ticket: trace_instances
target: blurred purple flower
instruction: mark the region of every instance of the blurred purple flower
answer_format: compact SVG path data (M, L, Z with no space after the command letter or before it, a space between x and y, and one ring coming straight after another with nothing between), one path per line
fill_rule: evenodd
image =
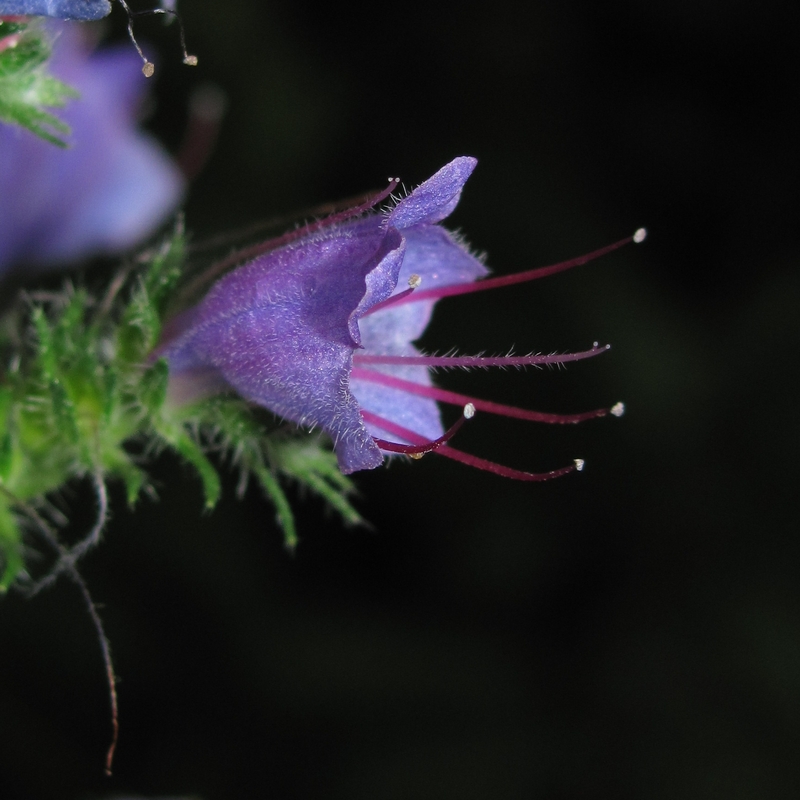
M437 299L448 295L529 280L595 257L601 251L552 268L478 282L488 271L458 239L438 224L456 208L463 186L477 164L474 158L458 157L385 213L341 214L272 243L267 253L221 278L198 306L184 313L169 325L157 354L167 358L170 369L170 400L179 405L228 387L279 416L309 428L319 426L331 437L343 473L378 467L387 451L412 454L432 450L483 469L523 480L540 480L580 468L580 464L543 474L520 472L452 449L446 443L437 401L463 405L467 417L475 409L544 422L574 422L608 413L606 409L578 415L562 416L522 410L441 390L432 385L431 370L438 367L518 366L563 363L591 356L606 350L596 345L581 354L494 357L421 355L412 344L425 330Z
M145 86L136 53L127 48L106 48L91 54L76 23L52 23L56 39L50 64L53 75L79 91L81 98L71 101L59 115L71 128L68 149L60 149L15 126L0 125L0 276L19 266L39 269L69 263L92 255L117 253L132 247L155 230L175 208L184 193L184 181L181 174L157 142L136 128L136 112Z
M9 15L35 15L51 17L62 19L71 19L85 21L98 20L108 15L111 10L110 0L0 0L0 14Z

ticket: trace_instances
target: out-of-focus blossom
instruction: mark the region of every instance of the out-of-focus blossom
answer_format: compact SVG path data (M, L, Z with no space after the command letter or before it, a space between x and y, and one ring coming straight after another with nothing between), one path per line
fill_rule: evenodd
M184 193L184 182L181 173L154 139L137 129L137 111L144 87L136 53L127 47L102 49L93 53L87 48L77 23L53 24L55 40L51 68L53 75L78 90L81 98L71 101L59 115L71 128L67 149L58 148L15 126L0 125L0 276L17 267L42 268L70 263L92 255L117 253L132 247L150 234L175 208Z
M111 0L0 0L0 15L31 15L51 17L64 20L91 21L102 19L111 13ZM170 13L175 13L177 0L161 0L160 7Z
M44 16L67 20L91 21L102 19L110 13L111 9L110 0L0 0L0 15L29 15Z
M355 218L339 217L316 226L221 278L199 305L183 314L169 327L158 353L169 360L171 402L184 403L211 392L232 388L248 400L304 427L321 426L331 437L343 473L380 466L386 452L418 453L433 450L478 467L523 480L539 480L581 467L581 463L545 474L519 472L452 449L447 445L437 402L465 405L465 417L475 409L546 422L574 422L608 413L606 409L579 415L563 416L524 411L434 388L430 370L443 367L476 368L564 363L604 352L598 345L580 354L495 357L421 355L412 343L424 332L436 301L446 295L539 277L538 272L481 281L487 270L456 237L438 224L456 208L463 186L476 164L475 159L463 157L455 159L388 211Z

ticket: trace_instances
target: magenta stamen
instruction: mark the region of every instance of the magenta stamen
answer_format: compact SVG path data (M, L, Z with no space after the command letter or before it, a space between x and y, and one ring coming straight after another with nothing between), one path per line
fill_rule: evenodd
M583 461L577 460L570 466L544 473L532 473L518 470L477 457L452 448L445 444L441 444L435 452L442 455L481 470L512 479L525 481L538 482L553 479L581 469L583 465ZM397 436L422 445L428 444L426 440L419 434L384 418L362 409L361 413L364 420Z
M494 357L470 356L407 356L367 355L355 354L353 360L354 365L395 365L457 368L455 367L470 368L510 367L538 366L568 363L585 359L607 351L611 345L599 346L596 342L591 349L581 352L564 354Z
M392 442L376 437L372 438L382 450L419 457L429 452L438 450L456 434L466 420L474 417L475 407L471 404L466 404L462 415L455 424L436 440L428 441L414 445L406 445ZM361 412L364 419L382 427L386 425L388 421L383 418L368 412Z
M494 402L479 399L431 386L424 385L372 370L354 368L351 373L351 378L367 381L450 404L462 406L470 402L477 410L502 416L537 422L557 424L578 423L586 420L603 417L610 413L610 409L602 409L574 414L557 414L534 411Z
M401 302L413 302L438 299L445 297L483 291L512 285L539 279L585 264L613 251L629 243L641 241L643 237L638 230L635 234L584 255L563 262L510 275L480 280L472 283L446 286L428 289L416 292L412 297L405 299Z
M483 471L490 472L506 478L523 481L540 482L557 478L575 471L581 471L584 463L578 458L572 465L544 473L534 473L518 470L457 450L445 445L438 450L439 454Z
M373 305L359 317L362 319L386 307L394 304L410 295L416 290L413 286L401 292Z

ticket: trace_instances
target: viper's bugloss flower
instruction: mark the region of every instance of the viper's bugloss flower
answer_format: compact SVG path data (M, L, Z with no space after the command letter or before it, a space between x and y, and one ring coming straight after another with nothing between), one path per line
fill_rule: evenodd
M439 225L457 206L462 188L478 162L460 156L387 211L359 214L364 208L340 214L269 244L270 250L220 279L201 303L173 320L157 353L169 361L171 403L183 403L225 388L303 427L320 426L331 438L343 473L379 467L388 451L414 454L430 450L509 477L540 481L581 467L579 463L545 474L521 472L451 449L440 418L438 402L459 404L470 417L475 409L547 422L574 422L608 413L606 409L569 417L525 411L448 392L432 385L433 368L515 366L563 363L595 355L607 349L596 345L582 353L545 356L425 356L412 344L425 330L436 302L444 296L527 280L588 260L623 244L619 243L563 265L505 278L483 279L488 271L457 236ZM398 184L392 181L388 190L366 206L382 201Z
M71 128L67 149L61 149L18 127L0 124L0 276L17 266L41 269L76 261L89 256L122 252L146 238L176 207L185 189L180 172L157 142L137 128L137 113L144 89L137 54L128 47L105 48L90 53L77 23L52 23L55 39L50 68L55 76L81 93L79 98L71 101L59 115Z
M67 20L93 21L101 19L109 14L111 10L110 0L0 0L0 14L7 15L29 15L44 16Z

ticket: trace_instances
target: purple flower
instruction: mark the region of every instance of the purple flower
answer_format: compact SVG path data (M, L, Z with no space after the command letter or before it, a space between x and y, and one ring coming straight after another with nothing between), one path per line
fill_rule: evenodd
M85 21L98 20L110 14L111 9L110 0L0 0L0 13L6 15L38 15L66 19Z
M136 53L126 48L107 48L91 54L86 48L77 24L54 23L52 29L58 32L50 67L55 76L78 90L81 98L71 101L60 115L71 128L68 149L60 149L19 128L0 124L0 275L19 265L40 268L72 262L92 255L116 253L128 249L150 234L172 212L183 195L184 181L177 168L154 140L136 128L136 113L144 86Z
M535 481L573 470L574 466L541 475L519 472L451 449L441 422L438 402L449 402L517 417L552 422L571 422L608 413L604 410L569 416L540 414L450 393L433 386L431 370L437 367L478 367L564 363L605 351L597 345L583 353L554 356L485 357L421 355L412 343L424 332L437 299L449 295L533 279L542 271L480 281L488 271L461 241L438 224L456 208L463 186L477 164L474 158L458 157L386 212L338 215L269 245L271 250L220 279L199 305L175 319L157 353L168 358L171 402L183 403L226 387L283 418L309 428L319 426L331 437L343 473L378 467L387 452L424 452L434 449L444 455L512 477ZM601 251L574 261L581 264ZM549 271L573 265L570 261Z

